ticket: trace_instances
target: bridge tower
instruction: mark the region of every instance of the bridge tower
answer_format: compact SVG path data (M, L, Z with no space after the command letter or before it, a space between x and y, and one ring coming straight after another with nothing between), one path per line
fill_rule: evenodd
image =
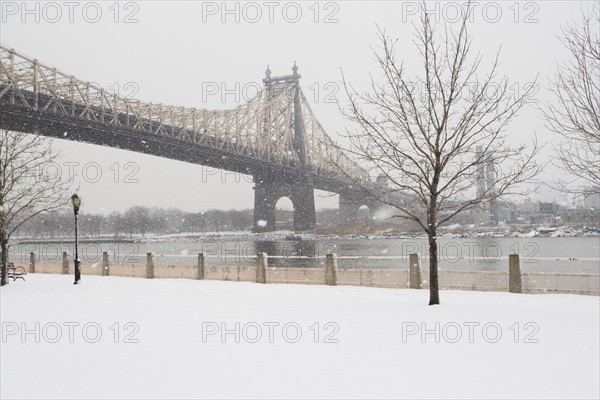
M493 193L496 179L496 174L494 162L490 154L483 156L483 146L477 146L476 150L475 159L481 164L478 168L476 177L477 185L477 197L482 198ZM479 224L487 224L498 225L498 206L496 201L493 200L488 203L483 204L481 207L474 209L473 215L476 223Z
M294 209L294 229L299 232L316 228L316 215L314 197L314 185L307 160L305 142L305 128L301 101L298 68L295 62L291 74L278 77L271 77L271 70L267 66L266 75L263 81L267 95L271 97L284 88L292 87L293 99L289 99L293 105L293 115L290 128L293 132L292 148L296 152L298 161L298 173L291 176L283 171L269 168L253 175L255 192L254 207L254 232L266 232L275 230L275 209L277 201L283 197L288 197L292 202ZM264 118L270 121L277 110L269 109L265 112ZM265 123L265 137L271 137L274 132L269 132L270 124Z

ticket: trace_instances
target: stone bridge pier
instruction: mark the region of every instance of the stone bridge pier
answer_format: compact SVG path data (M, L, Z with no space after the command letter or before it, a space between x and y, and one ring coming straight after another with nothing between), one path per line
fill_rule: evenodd
M359 209L363 206L367 206L372 215L375 211L389 207L384 203L376 199L381 199L387 203L390 199L389 180L384 176L379 176L376 181L371 193L359 190L352 192L339 193L339 225L355 225L359 223Z
M359 223L359 211L362 206L367 206L372 216L375 211L388 207L386 205L373 197L363 193L356 193L352 194L339 194L339 225L355 225ZM381 198L385 198L387 196L381 196Z
M364 196L350 196L339 194L339 225L356 225L359 221L359 209L363 206L367 206L371 212L375 211L376 204L370 199Z
M300 231L313 230L316 226L316 216L314 196L314 188L310 182L300 182L292 184L287 183L265 182L257 181L255 177L254 216L254 223L253 232L268 232L276 230L275 210L278 200L284 197L288 197L292 201L294 212L294 231Z
M276 230L276 204L283 197L289 198L293 206L294 230L299 231L311 230L316 228L316 218L314 188L313 184L306 176L286 177L279 175L275 177L266 175L254 176L254 221L253 232L270 232ZM355 225L359 223L359 211L362 206L367 206L372 213L387 206L368 194L356 191L348 193L339 193L339 225Z

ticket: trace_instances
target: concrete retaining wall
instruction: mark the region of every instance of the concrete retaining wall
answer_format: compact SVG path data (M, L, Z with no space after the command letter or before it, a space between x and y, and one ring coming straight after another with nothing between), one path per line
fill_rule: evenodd
M101 275L126 277L167 279L171 278L255 282L262 282L274 284L323 284L393 288L428 288L429 271L418 271L419 282L410 283L411 277L408 264L405 269L336 268L335 256L328 256L328 263L331 272L328 276L325 268L266 267L266 254L257 258L257 266L206 265L203 255L199 255L197 265L155 265L153 254L148 254L146 264L110 264L107 259L98 263L82 263L82 277L89 275ZM508 271L471 271L439 270L440 289L490 291L513 291L517 293L564 293L600 295L600 275L559 273L520 273L517 257L513 262L512 276ZM25 269L31 273L69 274L73 274L72 261L68 262L68 254L63 261L48 263L36 262L34 268L30 267ZM411 268L419 268L417 258Z

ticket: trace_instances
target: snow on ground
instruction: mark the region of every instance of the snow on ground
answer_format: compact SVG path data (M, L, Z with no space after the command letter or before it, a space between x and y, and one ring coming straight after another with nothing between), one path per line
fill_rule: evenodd
M83 276L83 284L74 286L70 275L29 275L26 282L17 281L0 290L2 333L0 372L2 398L198 398L202 397L285 398L341 397L366 398L596 398L600 397L599 297L570 295L521 295L505 293L442 291L442 306L427 307L428 291L349 287L278 285L208 281L145 279Z

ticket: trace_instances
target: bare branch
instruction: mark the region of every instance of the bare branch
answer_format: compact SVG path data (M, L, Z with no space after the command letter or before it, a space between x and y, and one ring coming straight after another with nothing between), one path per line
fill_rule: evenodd
M68 196L66 196L67 184L52 176L46 166L56 162L58 155L53 149L51 140L40 136L16 132L0 130L0 243L2 247L2 286L6 281L7 245L12 233L29 220L41 214L57 210L67 205Z
M582 24L569 24L564 28L560 40L568 51L570 57L566 62L559 64L549 90L554 94L555 102L544 104L541 111L546 121L546 126L561 137L560 142L554 146L555 152L554 163L568 173L572 178L558 180L558 189L576 195L600 193L600 33L600 6L596 3L588 14L584 15Z
M378 29L379 48L374 49L374 59L383 75L380 83L371 76L369 91L358 93L343 75L343 83L350 107L343 113L358 129L345 133L351 145L346 151L365 162L370 170L386 178L390 187L384 188L364 182L356 182L356 186L380 202L396 208L400 213L394 216L414 221L428 234L430 250L430 284L432 288L430 304L438 304L437 259L437 227L460 214L510 194L527 193L522 184L529 183L542 169L534 160L539 150L536 140L529 146L510 147L506 140L506 129L526 102L534 87L519 95L511 92L507 77L498 78L499 51L490 69L484 74L480 73L482 57L478 54L470 58L471 48L467 13L456 31L447 26L441 36L424 11L420 26L416 26L415 44L422 62L421 72L410 77L396 56L395 47L398 41L390 38L384 30ZM480 177L485 170L486 187L478 188L474 183L476 177ZM474 90L468 90L473 82L479 83Z

